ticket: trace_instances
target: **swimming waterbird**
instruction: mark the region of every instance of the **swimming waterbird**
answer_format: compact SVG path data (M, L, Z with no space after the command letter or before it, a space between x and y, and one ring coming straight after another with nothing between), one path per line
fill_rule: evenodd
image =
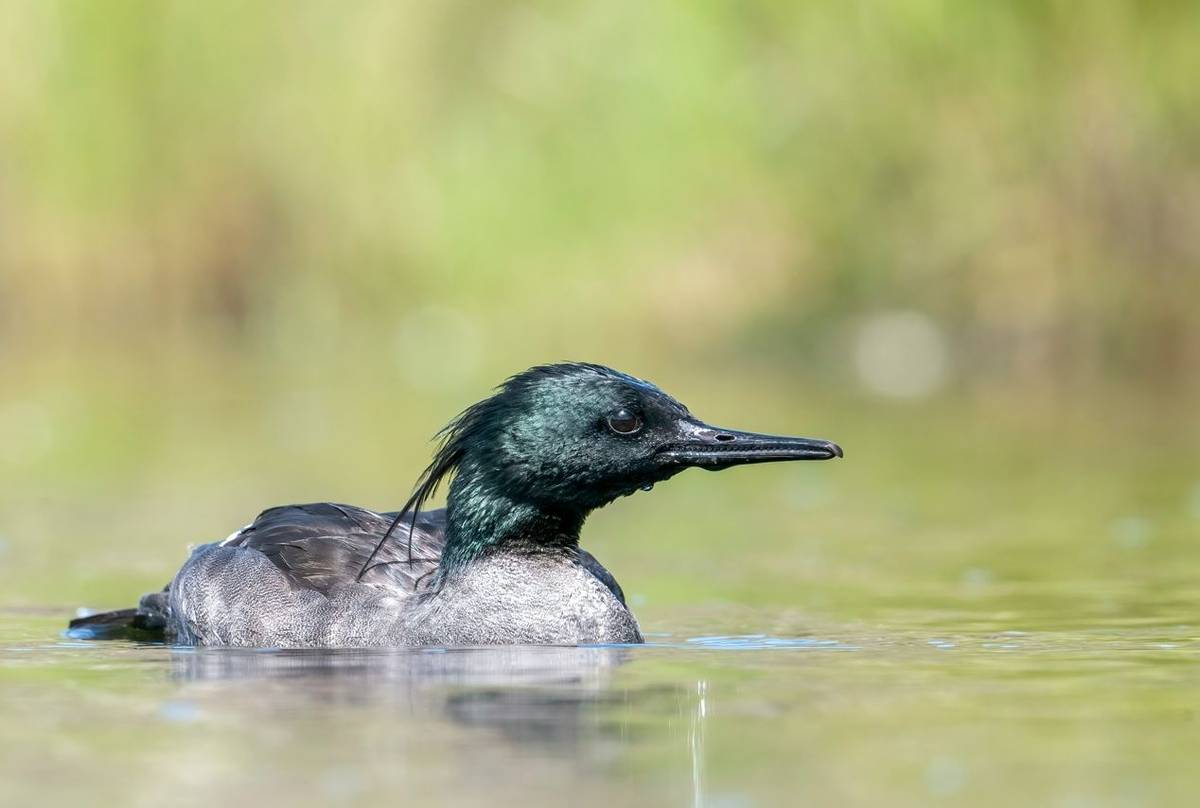
M278 647L447 646L534 644L639 643L643 637L615 578L579 544L581 527L591 511L694 467L715 471L743 464L842 457L840 446L825 440L759 434L712 427L696 419L686 407L647 381L595 364L567 363L534 367L507 380L492 396L466 409L441 432L441 445L400 512L383 513L332 503L275 507L224 541L197 546L165 590L145 596L137 608L82 617L70 622L72 636L162 638L183 645ZM451 477L446 509L423 511L422 505L447 477Z

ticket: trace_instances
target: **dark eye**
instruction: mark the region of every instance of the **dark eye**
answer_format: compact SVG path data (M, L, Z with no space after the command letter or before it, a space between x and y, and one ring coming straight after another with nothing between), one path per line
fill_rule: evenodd
M635 414L624 408L622 408L610 414L607 418L607 424L611 430L619 434L626 435L635 433L642 428L642 419Z

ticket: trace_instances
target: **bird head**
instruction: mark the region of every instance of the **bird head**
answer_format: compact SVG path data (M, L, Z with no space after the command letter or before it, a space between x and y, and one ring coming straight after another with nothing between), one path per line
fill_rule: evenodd
M550 509L586 512L692 468L718 471L740 465L801 460L824 460L843 456L840 447L827 440L762 434L711 426L692 415L689 409L651 383L597 364L566 363L534 367L508 379L491 397L467 409L443 430L443 444L424 480L435 482L454 468L512 499Z

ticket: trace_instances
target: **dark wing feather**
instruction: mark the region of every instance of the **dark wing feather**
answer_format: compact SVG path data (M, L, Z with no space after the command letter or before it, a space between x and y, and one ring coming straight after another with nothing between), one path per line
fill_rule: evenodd
M592 555L587 551L581 548L579 552L581 565L590 572L603 584L607 587L622 605L627 605L623 591L613 575Z
M228 546L241 546L259 550L300 585L326 593L336 586L354 581L398 513L380 513L332 502L277 507L265 511L248 527L228 542ZM436 568L445 545L446 509L420 512L412 538L411 562L409 552L409 532L413 519L407 514L387 542L380 547L360 580L365 583L394 587L412 593L420 580ZM612 575L587 550L580 550L580 564L605 585L621 603L625 603L623 592Z
M252 524L227 542L225 546L238 546L259 550L300 585L326 593L336 586L352 582L396 516L332 502L276 507L263 512ZM408 516L400 523L389 541L381 548L360 580L365 583L398 588L407 592L413 591L419 578L437 567L445 541L445 513L444 509L420 513L412 533L410 559L408 547L412 517Z

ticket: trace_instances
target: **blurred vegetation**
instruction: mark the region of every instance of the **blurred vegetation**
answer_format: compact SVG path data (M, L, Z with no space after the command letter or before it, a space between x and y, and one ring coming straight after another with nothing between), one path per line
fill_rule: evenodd
M1025 2L961 6L933 0L886 3L353 3L117 2L14 2L0 10L0 133L4 349L8 356L215 349L271 363L388 358L397 339L452 338L469 328L488 343L521 340L520 360L488 355L488 366L505 369L567 351L669 352L716 346L798 363L837 362L834 326L878 307L902 306L928 313L949 332L967 375L1041 382L1113 374L1169 384L1200 369L1200 328L1190 310L1200 295L1200 96L1200 16L1190 2ZM397 321L430 304L452 324L397 336Z
M843 486L824 508L926 490L911 519L945 518L948 496L969 522L989 485L1010 482L1031 459L1019 436L1072 437L1076 459L1044 473L1061 482L1080 469L1103 473L1112 430L1123 429L1184 528L1196 427L1191 408L1200 364L1200 96L1200 16L1191 2L831 3L446 3L19 2L0 3L0 374L0 572L24 598L114 593L163 579L183 542L231 529L273 501L336 498L383 506L401 499L438 424L508 373L537 362L582 357L645 375L728 424L827 434L849 446ZM717 495L727 513L771 476L749 471L727 489L706 481L608 526L616 536ZM1114 476L1057 505L1083 508L1087 491L1115 489L1108 503L1072 529L1098 530L1146 496L1130 476ZM875 510L854 523L881 542L909 522ZM898 483L930 443L928 476ZM920 411L900 407L895 395L932 403ZM815 486L827 468L787 478ZM828 528L845 531L845 514L825 513Z

